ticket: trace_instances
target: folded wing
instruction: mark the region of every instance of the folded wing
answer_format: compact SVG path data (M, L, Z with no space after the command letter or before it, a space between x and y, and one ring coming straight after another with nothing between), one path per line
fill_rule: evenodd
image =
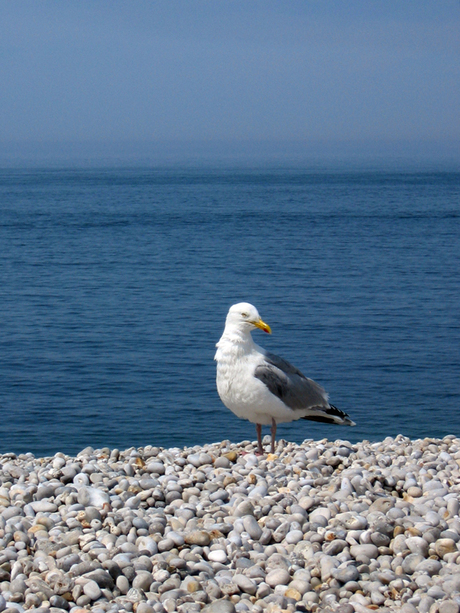
M347 414L328 403L328 396L324 389L314 381L306 377L296 368L292 364L273 354L265 352L263 362L255 368L254 376L264 383L272 394L279 398L291 410L306 413L301 417L307 420L348 425L354 425Z

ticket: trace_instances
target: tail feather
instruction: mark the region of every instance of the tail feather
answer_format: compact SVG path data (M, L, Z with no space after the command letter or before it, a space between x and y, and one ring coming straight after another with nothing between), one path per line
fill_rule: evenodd
M354 426L356 425L345 412L332 405L327 408L323 407L313 407L311 410L311 414L304 416L303 419L316 422L343 425Z

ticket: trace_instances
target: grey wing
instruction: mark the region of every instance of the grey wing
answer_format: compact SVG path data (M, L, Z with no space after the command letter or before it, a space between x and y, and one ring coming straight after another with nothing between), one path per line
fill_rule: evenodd
M287 406L293 410L315 408L322 408L326 409L330 406L327 399L327 395L324 389L314 381L306 377L297 369L292 364L267 351L264 355L264 362L258 366L255 370L254 376L263 382L274 395L284 402Z

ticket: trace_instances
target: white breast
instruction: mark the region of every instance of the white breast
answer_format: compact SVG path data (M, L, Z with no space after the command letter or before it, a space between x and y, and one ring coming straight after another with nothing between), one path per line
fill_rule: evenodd
M224 337L218 343L215 358L217 362L217 375L216 380L218 393L224 405L240 418L264 425L270 425L273 417L277 423L293 420L293 411L269 391L265 384L254 376L255 369L263 358L263 354L253 342L248 343L232 342Z

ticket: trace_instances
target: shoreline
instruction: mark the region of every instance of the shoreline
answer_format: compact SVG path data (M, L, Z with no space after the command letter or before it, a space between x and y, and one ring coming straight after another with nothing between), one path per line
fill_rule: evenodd
M0 613L83 611L143 613L197 613L204 608L211 613L301 611L361 612L377 609L381 611L460 613L460 439L452 435L439 439L411 439L400 435L377 442L320 441L306 440L301 445L279 440L275 456L254 456L255 442L233 444L228 441L186 448L85 449L73 457L61 453L37 459L33 454L0 453Z

